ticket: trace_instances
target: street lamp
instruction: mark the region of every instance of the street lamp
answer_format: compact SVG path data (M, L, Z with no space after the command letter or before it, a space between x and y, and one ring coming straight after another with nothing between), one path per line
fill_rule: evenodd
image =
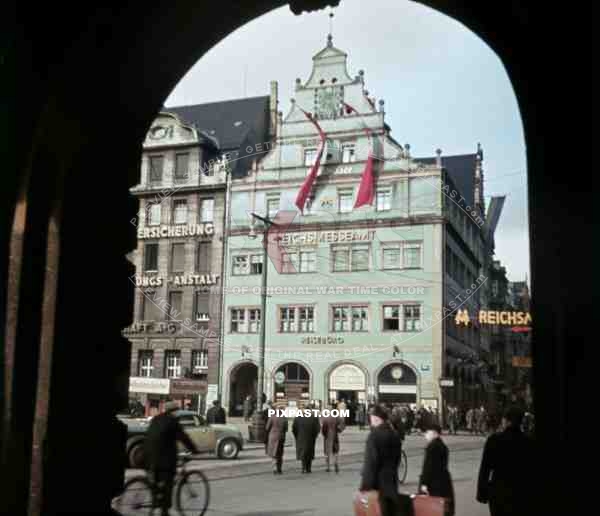
M266 294L267 280L267 271L268 267L267 260L268 256L267 252L268 244L268 231L275 223L267 218L251 213L252 217L261 221L264 223L263 234L263 252L261 282L261 300L260 325L258 367L256 407L252 422L252 426L254 441L260 442L264 442L264 434L265 424L262 411L264 384L265 358L266 316L267 292ZM252 228L248 238L256 238L256 234Z

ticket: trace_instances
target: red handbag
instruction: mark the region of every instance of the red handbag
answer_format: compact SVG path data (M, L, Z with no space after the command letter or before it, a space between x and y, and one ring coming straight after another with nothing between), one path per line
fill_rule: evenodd
M413 495L413 516L444 516L446 512L446 507L447 501L445 498L425 495Z
M379 501L379 495L378 491L372 490L373 491L361 492L357 492L354 497L353 504L354 512L354 516L382 516L381 507Z

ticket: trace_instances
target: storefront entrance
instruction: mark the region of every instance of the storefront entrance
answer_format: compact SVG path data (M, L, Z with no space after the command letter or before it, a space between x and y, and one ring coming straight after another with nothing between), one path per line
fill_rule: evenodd
M402 363L393 363L384 367L380 372L377 379L378 386L378 400L380 403L403 404L407 405L417 403L417 377L413 369Z
M310 402L310 376L308 370L300 364L293 362L285 364L278 368L274 375L274 401L277 403L284 403L291 406L301 406Z
M329 398L330 402L338 402L344 400L346 407L350 411L350 415L346 420L346 424L354 424L356 412L360 403L366 403L366 391L367 383L365 374L358 366L351 364L341 364L331 371L329 378Z
M258 370L256 365L248 362L239 365L231 371L230 376L229 404L228 411L229 416L239 417L243 415L243 405L245 398L249 395L256 399Z

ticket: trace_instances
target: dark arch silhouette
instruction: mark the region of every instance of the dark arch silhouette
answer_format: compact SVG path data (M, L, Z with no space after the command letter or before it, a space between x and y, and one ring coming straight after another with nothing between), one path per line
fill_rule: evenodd
M32 515L75 512L106 514L110 498L122 484L121 427L113 415L126 404L130 349L120 330L131 322L132 289L127 279L133 272L124 255L134 247L135 231L124 222L134 217L137 209L127 190L137 182L140 156L139 143L170 90L200 56L237 27L285 3L280 1L234 2L227 0L218 3L182 2L167 11L135 0L114 8L41 2L32 10L22 3L15 11L6 6L0 64L9 79L1 82L3 120L7 120L1 138L4 147L11 150L3 164L0 221L0 317L2 332L0 470L12 472L4 481L1 514L20 514L29 503ZM590 190L580 174L565 173L574 145L563 142L564 130L579 136L582 126L573 122L580 110L576 103L582 96L577 45L587 13L570 9L554 9L513 0L496 4L430 0L423 3L462 22L482 38L497 53L507 69L521 109L527 146L534 322L534 384L539 448L548 457L559 447L566 448L566 392L578 388L566 377L583 378L576 370L582 356L582 346L567 346L567 342L582 342L580 313L566 300L575 282L560 270L581 270L578 254L571 252L573 243L592 233L581 207L590 205L582 192ZM65 479L64 472L80 469L83 450L95 450L94 467ZM72 418L75 409L92 413L95 421L83 431ZM293 12L324 7L326 2L308 0L291 2ZM546 492L559 492L557 476L543 470ZM577 11L579 20L567 20Z

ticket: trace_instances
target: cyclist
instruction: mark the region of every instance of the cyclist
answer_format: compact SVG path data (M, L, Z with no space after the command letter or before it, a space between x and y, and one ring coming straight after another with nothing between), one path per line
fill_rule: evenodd
M177 441L181 442L190 452L195 454L199 453L195 445L184 431L174 414L180 408L176 401L169 401L165 403L163 413L156 416L152 419L146 435L145 446L146 468L157 488L157 493L160 504L162 516L168 516L171 504L173 484L176 473L177 461Z

